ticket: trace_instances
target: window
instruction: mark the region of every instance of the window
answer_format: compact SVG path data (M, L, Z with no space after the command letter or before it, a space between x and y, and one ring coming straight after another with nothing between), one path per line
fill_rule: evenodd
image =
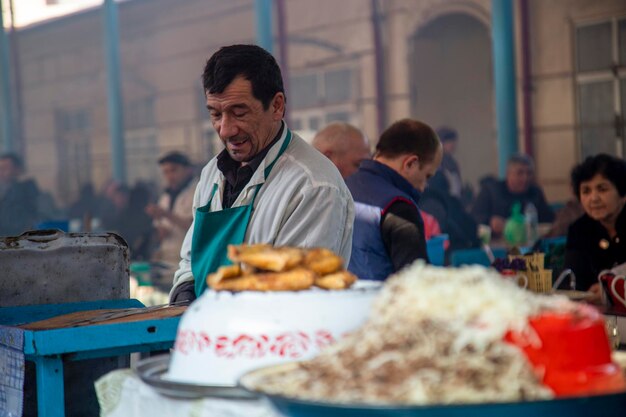
M350 121L350 114L347 112L338 111L340 112L332 112L327 114L326 117L326 123L329 123L337 121L340 122L344 122L349 123Z
M128 101L125 107L125 136L124 140L125 146L125 155L127 171L127 181L129 185L133 185L138 181L155 181L160 177L157 160L159 156L158 136L155 127L154 97L146 97Z
M578 105L578 136L582 158L587 156L603 152L623 157L625 143L624 132L626 113L626 17L604 21L578 25L575 29L576 55L576 89Z
M331 104L345 102L352 98L351 80L352 76L351 71L347 69L343 69L341 70L331 71L324 73L324 96L327 104Z
M359 121L350 107L345 105L339 106L332 106L331 107L312 110L294 111L290 118L290 128L306 141L310 143L317 132L329 123L337 121L350 123L360 128Z
M352 84L353 82L353 71L350 69L334 69L292 76L290 82L289 100L291 100L291 109L305 109L319 107L331 104L346 103L351 101L354 97Z
M124 122L127 129L136 129L149 127L153 127L155 123L154 112L154 101L152 97L130 101L125 108L125 118Z
M158 165L158 159L160 152L158 144L158 138L156 130L151 127L146 129L137 129L127 132L125 136L125 144L127 175L127 184L132 185L139 181L154 182L158 180L160 176Z
M319 104L319 102L323 100L319 92L318 81L318 74L307 74L309 75L294 76L290 81L290 85L289 100L291 100L293 109L298 109L314 107Z
M354 85L356 81L355 71L349 68L321 70L292 76L290 80L289 102L291 110L290 119L290 127L306 140L310 141L318 130L322 128L327 124L334 121L340 121L355 124L358 97L356 97Z
M91 168L92 164L91 145L91 131L92 127L91 114L87 108L73 110L61 109L55 110L55 135L57 143L58 171L58 180L59 194L62 200L68 201L76 196L80 187L92 181Z

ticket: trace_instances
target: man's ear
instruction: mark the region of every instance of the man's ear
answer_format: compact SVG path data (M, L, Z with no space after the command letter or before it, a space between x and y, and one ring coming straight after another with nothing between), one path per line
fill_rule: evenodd
M416 154L412 154L410 155L406 155L403 159L402 165L403 169L407 169L408 170L414 168L414 165L419 164L419 158Z
M285 112L285 95L281 92L277 92L270 104L270 109L272 112L273 119L276 121L282 120Z

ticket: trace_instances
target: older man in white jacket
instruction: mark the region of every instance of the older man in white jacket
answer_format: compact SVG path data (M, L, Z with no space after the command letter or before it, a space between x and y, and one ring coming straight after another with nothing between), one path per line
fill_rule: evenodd
M326 158L290 131L283 119L285 108L285 99L280 70L273 57L260 47L252 45L235 45L222 48L209 59L203 72L203 82L212 123L226 149L207 164L203 170L193 201L194 221L186 235L181 251L180 266L174 277L174 286L170 295L171 302L191 301L205 290L206 275L226 263L226 246L230 244L249 243L265 243L305 247L326 247L342 255L347 266L350 258L354 212L352 197L335 166Z

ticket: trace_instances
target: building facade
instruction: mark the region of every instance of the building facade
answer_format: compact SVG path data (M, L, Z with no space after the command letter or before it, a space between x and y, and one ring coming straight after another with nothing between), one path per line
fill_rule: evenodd
M308 138L329 121L344 120L359 126L376 142L381 103L387 124L404 117L418 118L436 127L444 125L456 128L460 136L457 156L465 179L476 187L481 177L498 173L491 33L491 0L387 0L378 2L382 46L383 100L378 100L376 84L377 69L372 0L285 0L288 62L280 64L288 78L288 117L290 126ZM583 156L603 151L623 156L626 97L626 3L622 0L515 0L519 149L524 151L524 135L529 132L539 180L551 202L569 199L569 171ZM175 149L188 152L196 163L204 163L221 149L208 120L200 78L205 60L222 45L255 42L254 0L135 0L119 3L120 49L128 183L138 180L160 181L156 160L161 153ZM91 181L97 188L112 176L107 122L107 91L101 10L97 8L20 29L14 37L19 59L22 142L29 173L37 179L41 188L52 191L60 203L66 204L76 198L80 185ZM523 54L521 8L526 6L529 54ZM524 117L523 93L529 98L531 119ZM530 63L528 77L523 78L523 62Z

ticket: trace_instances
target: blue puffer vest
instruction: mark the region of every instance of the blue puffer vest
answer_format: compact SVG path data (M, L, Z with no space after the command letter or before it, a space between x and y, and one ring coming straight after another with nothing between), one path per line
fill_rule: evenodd
M384 280L395 271L392 262L384 245L381 234L381 221L386 211L394 202L401 200L416 206L419 200L420 194L410 183L393 169L383 164L373 160L368 160L361 163L358 171L345 180L355 202L355 221L353 233L352 252L348 269L361 279L376 280ZM423 223L420 215L419 222ZM419 225L423 231L423 224Z

